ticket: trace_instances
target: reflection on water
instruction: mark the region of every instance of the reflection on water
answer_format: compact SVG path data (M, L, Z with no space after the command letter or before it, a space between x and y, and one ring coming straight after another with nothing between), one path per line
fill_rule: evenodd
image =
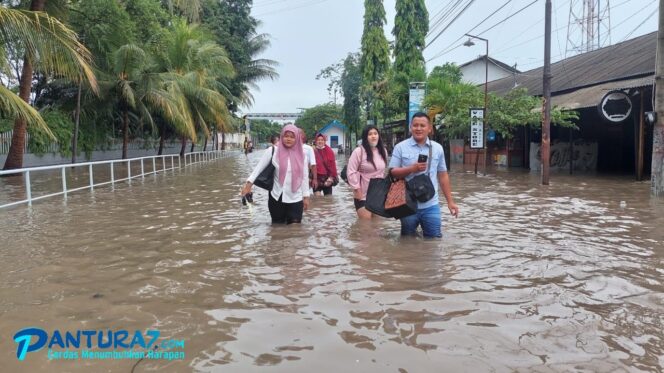
M445 237L440 241L399 238L397 221L357 222L351 196L343 182L332 197L317 197L302 226L270 226L266 192L256 191L254 208L243 207L237 194L240 182L258 160L259 153L192 167L109 188L71 195L67 203L56 197L28 207L0 211L0 313L0 361L7 371L131 371L136 361L48 361L45 352L32 353L19 365L11 336L22 327L37 326L49 330L158 328L164 336L186 340L186 361L141 361L134 371L259 371L270 365L280 371L387 371L396 372L445 371L661 371L664 366L664 230L664 202L648 198L649 185L610 177L554 175L552 187L539 187L538 175L514 171L479 176L458 171L452 174L456 198L462 212L458 219L445 219Z

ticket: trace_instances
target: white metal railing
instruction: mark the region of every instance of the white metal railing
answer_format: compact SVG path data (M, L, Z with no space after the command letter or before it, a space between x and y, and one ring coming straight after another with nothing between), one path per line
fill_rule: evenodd
M68 193L86 189L92 190L96 187L130 180L148 175L184 167L195 164L219 159L240 153L236 151L212 151L188 153L182 158L177 154L144 157L128 159L88 162L72 164L46 166L7 170L0 170L0 176L18 174L24 174L25 199L0 205L0 209L26 203L31 206L34 201L54 196L63 195L66 200ZM32 175L38 172L59 170L62 181L62 187L61 191L33 197L31 179ZM88 167L89 181L83 187L68 188L66 170ZM95 182L94 166L109 165L110 175L110 181ZM116 178L114 168L115 164L126 164L126 170L127 176L122 178ZM140 164L140 172L132 174L132 165ZM146 173L146 163L152 167Z

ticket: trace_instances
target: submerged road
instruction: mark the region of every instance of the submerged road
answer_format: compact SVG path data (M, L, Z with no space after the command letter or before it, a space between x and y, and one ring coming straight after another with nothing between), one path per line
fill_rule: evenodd
M67 203L57 197L0 212L0 371L68 371L253 372L272 366L278 372L366 372L479 371L567 372L662 371L664 360L664 201L649 198L649 183L614 177L553 175L551 187L540 187L538 174L516 171L500 171L485 177L457 170L451 174L455 198L462 211L458 220L446 217L443 240L400 239L398 221L381 219L366 223L357 222L350 192L343 181L331 197L316 197L301 226L270 226L266 192L256 191L254 208L243 207L236 193L262 152L249 155L223 159L104 188L70 195ZM49 359L48 347L28 353L24 361L17 361L13 334L29 325L47 330L159 330L162 337L184 342L184 359Z

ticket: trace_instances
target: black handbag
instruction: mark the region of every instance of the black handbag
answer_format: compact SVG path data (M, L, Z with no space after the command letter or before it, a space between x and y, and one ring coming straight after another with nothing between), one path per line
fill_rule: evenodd
M431 180L429 172L431 163L432 151L432 145L429 148L429 155L427 169L425 174L417 175L407 182L408 189L410 192L413 198L420 202L426 202L430 200L434 197L435 193L435 188Z
M392 217L385 209L385 201L391 185L391 179L389 176L384 178L371 178L369 184L366 199L365 208L372 213L384 217Z
M276 148L272 147L272 155L268 164L258 176L254 181L254 185L268 191L271 191L273 187L275 167L272 162L274 155L275 149Z
M347 165L344 165L344 166L341 171L340 174L341 179L345 182L348 183L347 174Z

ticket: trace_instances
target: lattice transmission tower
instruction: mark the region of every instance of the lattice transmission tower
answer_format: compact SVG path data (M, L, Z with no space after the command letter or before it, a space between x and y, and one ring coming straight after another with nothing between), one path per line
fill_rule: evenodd
M570 6L567 31L566 56L569 54L576 54L591 51L611 44L610 0L570 0Z

